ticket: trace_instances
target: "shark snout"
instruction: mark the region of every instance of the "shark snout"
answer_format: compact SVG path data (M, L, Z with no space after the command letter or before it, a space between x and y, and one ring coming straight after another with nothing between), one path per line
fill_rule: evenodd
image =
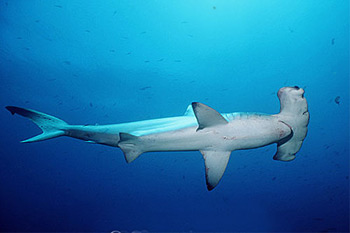
M304 89L303 89L298 86L293 86L295 87L284 87L279 90L277 94L280 99L284 96L288 96L293 97L291 96L298 97L303 97L304 91L305 93Z

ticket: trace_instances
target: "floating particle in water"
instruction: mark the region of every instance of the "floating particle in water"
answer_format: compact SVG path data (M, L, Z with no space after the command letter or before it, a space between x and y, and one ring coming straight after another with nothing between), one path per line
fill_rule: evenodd
M147 63L151 62L148 60L143 61L146 63Z
M213 6L213 10L216 10L216 6Z
M336 104L338 104L339 106L340 102L340 96L337 96L334 100Z
M335 43L335 38L332 38L331 43L333 46Z
M53 5L58 8L63 8L62 5Z
M85 30L85 32L90 33L92 31L88 30Z
M22 38L23 37L18 37L15 39L21 40Z
M174 62L181 62L181 60L174 60Z
M273 176L272 181L276 180L276 177L274 177Z
M109 50L109 51L114 53L115 51L116 50L113 49Z
M64 61L63 63L67 65L71 65L71 62L69 61Z
M93 106L92 102L89 103L90 107L94 107Z
M113 13L113 16L117 14L117 13L116 9Z

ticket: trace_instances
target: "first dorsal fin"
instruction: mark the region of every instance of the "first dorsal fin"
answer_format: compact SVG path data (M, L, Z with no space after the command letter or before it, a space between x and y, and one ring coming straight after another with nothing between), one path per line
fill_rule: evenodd
M197 130L200 130L204 128L219 125L223 125L228 123L228 121L224 119L224 117L219 113L215 110L208 106L198 102L193 102L192 105L193 110L197 120L199 126Z
M205 161L205 162L206 184L209 191L213 189L214 189L221 179L224 173L230 157L231 151L223 151L203 150L199 151L201 152Z

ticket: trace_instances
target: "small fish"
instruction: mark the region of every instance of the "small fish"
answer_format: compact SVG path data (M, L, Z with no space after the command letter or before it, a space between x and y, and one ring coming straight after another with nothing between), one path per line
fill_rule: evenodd
M125 55L129 55L133 52L129 52Z
M162 59L156 60L160 62L164 60L164 58L160 58Z
M333 46L335 43L335 38L332 38L331 43Z
M53 5L58 8L64 8L60 5Z
M91 102L89 103L90 107L93 107L93 104Z
M39 23L41 21L39 20L35 20L36 23Z
M213 6L213 10L216 10L216 6Z
M148 60L143 61L146 63L147 63L151 62Z
M22 38L23 37L18 37L15 39L21 40Z
M71 62L69 61L64 61L63 63L67 65L71 65Z
M85 32L90 33L92 31L88 30L85 30Z
M143 90L141 91L149 89L152 87L150 86L146 86L141 88L138 90Z
M273 181L276 180L276 177L273 177L272 179Z
M174 62L181 62L181 60L174 60Z
M338 104L339 106L340 102L340 96L337 96L334 100L336 104Z
M117 11L116 10L113 12L113 16L116 15Z
M116 50L113 49L109 50L109 51L114 53L115 51Z

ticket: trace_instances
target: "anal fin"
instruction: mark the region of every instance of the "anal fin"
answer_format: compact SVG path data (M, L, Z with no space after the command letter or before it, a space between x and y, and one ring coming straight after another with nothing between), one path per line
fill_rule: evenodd
M140 141L139 137L126 133L121 133L119 134L120 140L117 146L123 151L125 159L127 163L130 163L140 156L143 152L140 148Z
M224 173L230 157L231 151L226 151L206 150L202 150L199 152L201 152L205 161L205 165L206 179L207 187L209 191L215 188L221 179Z

